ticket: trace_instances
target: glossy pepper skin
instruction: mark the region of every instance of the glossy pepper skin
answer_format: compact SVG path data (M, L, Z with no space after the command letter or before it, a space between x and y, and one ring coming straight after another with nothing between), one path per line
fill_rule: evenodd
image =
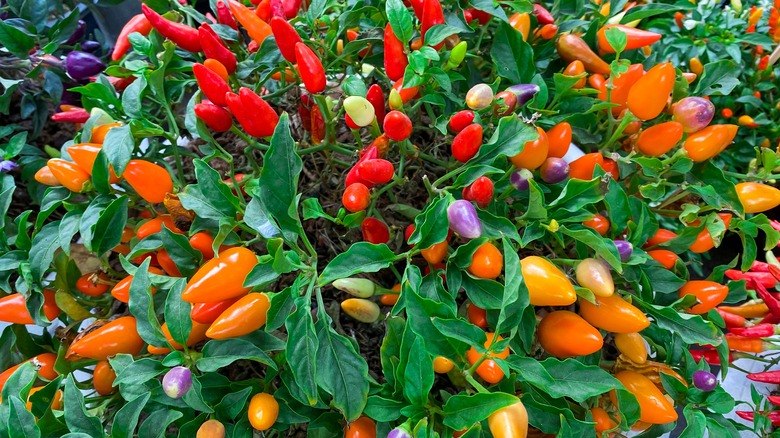
M302 41L301 37L292 25L282 17L276 16L271 19L270 23L274 38L283 56L288 62L295 63L297 58L295 46Z
M194 303L223 301L232 298L242 296L251 289L243 286L244 280L257 263L257 257L251 250L241 247L234 247L221 252L218 256L207 262L199 269L188 283L182 294L182 299L187 302Z
M386 116L385 99L384 94L381 88L378 84L372 84L367 91L366 98L371 104L374 108L375 116L379 124L382 125Z
M76 339L69 347L65 356L66 360L76 360L80 358L86 358L98 360L104 360L117 354L138 354L145 343L138 334L136 326L136 319L131 316L124 316L105 324Z
M216 5L217 11L217 20L219 24L225 25L233 29L233 30L237 30L238 28L237 24L227 4L221 0L218 0Z
M678 416L673 406L664 396L651 380L639 373L632 371L622 371L614 375L626 388L630 392L636 397L640 407L640 420L647 423L654 424L666 424L677 420ZM609 397L614 398L613 392Z
M84 190L84 184L90 180L90 175L75 163L57 158L48 159L47 166L52 174L61 185L73 192L80 192Z
M592 325L598 328L615 333L626 333L639 332L648 327L650 323L646 316L637 308L625 300L616 293L608 297L596 297L597 304L593 304L585 300L580 300L580 313L582 317Z
M403 42L397 38L389 23L385 26L384 37L384 64L385 72L390 80L395 81L401 79L408 64L408 59L404 49Z
M529 291L530 300L530 304L536 306L568 306L575 302L577 297L573 285L563 272L550 262L543 258L538 256L527 256L520 261L522 273Z
M231 114L225 109L210 103L199 103L194 106L194 111L197 117L202 120L209 128L215 132L224 132L229 130L233 124L233 119Z
M235 0L228 0L229 7L235 18L247 32L247 33L253 41L260 45L272 32L271 26L264 21L253 11L249 9L239 2Z
M300 41L295 45L296 57L298 64L298 70L302 80L306 88L310 93L315 94L320 93L326 89L326 77L323 65L319 58L312 49Z
M197 322L193 320L191 330L186 341L186 346L192 346L206 339L207 338L206 333L210 325ZM177 350L182 350L183 346L174 340L166 323L164 323L161 327L162 332L170 346ZM150 354L161 355L169 353L171 350L165 347L157 347L152 345L148 345L147 350Z
M166 194L173 192L173 181L167 169L154 163L143 160L135 159L129 161L122 176L135 191L145 200L150 203L162 203Z
M692 280L685 283L679 290L678 295L681 298L687 295L694 295L699 302L687 311L690 313L697 314L703 314L708 312L713 309L723 301L728 294L728 287L712 281L700 280Z
M482 379L491 384L499 383L504 377L504 373L494 360L490 359L492 357L503 359L509 356L509 347L499 352L490 353L487 359L482 362L477 368L476 372ZM467 351L467 359L472 366L483 356L473 347ZM487 333L487 339L484 345L486 349L491 345L493 338L497 336L496 342L500 341L504 338L494 333Z
M674 121L669 121L652 126L644 130L640 133L636 143L639 151L648 156L657 157L665 154L671 150L675 145L679 143L683 135L683 125Z
M213 103L220 106L226 106L227 104L225 97L231 90L226 81L215 72L207 68L203 64L197 63L193 63L193 72L199 87L205 96Z
M116 285L112 288L111 293L112 296L119 301L125 303L129 303L129 290L132 283L134 277L130 275L116 283ZM156 267L150 266L148 270L150 274L164 275L163 271ZM155 288L152 286L152 293L155 293Z
M522 151L518 154L510 158L510 160L515 167L533 170L541 166L544 162L548 155L549 147L549 143L547 134L541 127L537 127L538 135L537 139L525 143Z
M421 22L421 35L424 45L425 43L425 35L430 28L436 25L445 24L445 19L440 0L423 0L423 10ZM440 43L433 47L437 50L444 44Z
M736 191L746 213L761 213L772 209L780 205L780 190L770 185L756 182L743 182L736 185Z
M220 62L225 68L228 74L233 74L237 68L237 63L235 54L227 48L221 39L211 27L208 23L202 23L198 30L198 33L205 56L209 59L213 59Z
M206 332L206 336L212 339L226 339L245 335L259 329L265 324L268 310L270 306L270 302L266 294L260 293L251 293L238 300L224 311L211 325Z
M655 260L663 265L667 269L673 269L674 266L679 258L674 252L668 250L660 249L653 250L647 251L647 254Z
M34 324L34 321L27 308L25 297L19 293L15 293L6 296L0 299L0 321L12 324ZM58 317L61 310L57 307L54 296L54 291L50 290L44 290L43 294L44 296L43 313L50 322Z
M614 335L614 339L616 347L621 354L632 362L639 364L646 363L648 354L644 339L642 337L639 333L618 333Z
M138 14L129 20L122 29L117 37L115 45L111 56L112 60L116 61L122 58L128 51L131 47L128 37L131 34L136 32L146 37L150 32L152 28L151 24L144 14Z
M166 19L156 12L144 4L142 4L142 10L143 14L148 20L153 28L165 37L181 48L192 53L197 53L202 51L200 40L197 29L190 27L185 24L179 23Z
M704 253L714 248L715 244L712 236L709 231L705 227L699 234L694 242L689 248L689 250L695 253ZM732 216L730 213L718 213L718 215L725 225L726 229L729 227Z
M697 162L705 161L716 156L731 144L738 131L738 125L726 124L728 125L712 125L694 133L690 134L683 144L683 147L690 158Z
M649 120L655 118L663 111L672 92L674 85L676 74L674 66L669 63L662 63L653 67L632 86L628 94L627 103L628 108L634 115L642 120Z
M572 139L572 129L570 124L566 122L560 122L548 131L546 133L548 141L548 157L562 158L568 152Z
M102 396L110 395L116 390L116 386L113 385L116 378L116 374L109 364L107 360L100 360L95 366L93 373L93 386L98 394Z
M191 312L191 317L193 321L203 324L211 324L226 310L233 304L241 298L237 297L226 300L214 302L202 303L197 303L193 305Z
M344 431L344 438L377 438L377 427L375 422L367 416L361 416L361 417L347 425Z
M603 338L600 332L577 314L566 310L560 310L549 313L543 317L537 328L537 334L540 343L547 353L558 358L567 358L588 355L600 350L603 345Z
M248 411L248 418L250 423L254 429L262 431L270 429L275 423L279 414L279 404L271 394L265 393L260 393L254 395L250 401Z
M648 46L660 40L661 34L656 33L639 29L624 25L616 24L608 24L600 29L597 34L598 47L601 53L615 53L615 50L609 43L606 36L606 31L611 28L616 28L623 32L626 36L626 46L624 50L632 50Z
M8 379L23 363L31 362L39 364L38 375L48 380L54 380L59 374L53 369L58 355L51 353L44 353L38 355L19 364L13 366L0 373L0 392Z
M279 120L279 116L269 104L249 88L243 87L239 90L239 94L230 93L226 95L227 104L231 111L247 134L259 138L271 136Z
M75 163L83 170L91 176L94 164L101 149L100 145L95 145L87 143L80 144L76 144L68 147L68 153ZM109 170L110 174L109 179L109 183L113 184L117 183L120 179L115 173L112 166L109 165Z
M560 57L568 63L578 60L582 62L586 70L591 73L598 73L607 76L610 72L610 66L594 52L590 48L582 38L573 34L569 33L560 36L556 42L556 47Z
M528 432L528 413L522 402L518 400L516 403L493 412L488 418L488 425L491 433L494 438L523 438L527 436Z
M463 163L464 163L476 156L482 144L483 129L481 125L475 123L468 126L456 135L452 142L452 154L455 159Z

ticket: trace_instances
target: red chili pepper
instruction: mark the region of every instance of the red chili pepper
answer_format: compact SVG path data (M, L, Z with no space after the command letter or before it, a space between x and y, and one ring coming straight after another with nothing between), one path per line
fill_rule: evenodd
M754 337L759 338L772 336L776 334L776 326L772 324L765 323L761 323L756 325L748 327L739 327L731 328L730 332L736 335L747 337Z
M717 308L715 309L718 313L723 319L725 323L727 328L735 328L744 327L746 323L746 319L744 317L727 312Z
M236 31L238 28L237 24L229 8L223 1L219 0L217 3L217 19L220 24L228 26Z
M226 69L228 74L232 74L236 68L236 57L234 53L227 48L221 39L214 31L209 24L203 23L198 30L202 48L207 58L214 59L220 62Z
M696 362L700 362L703 358L708 364L713 365L720 365L721 363L720 358L716 350L693 349L689 351ZM729 363L734 359L731 352L729 354Z
M206 97L213 103L220 106L227 106L225 95L231 92L230 87L220 75L199 63L193 63L193 72L199 87Z
M84 123L90 118L90 113L86 110L82 108L75 108L67 111L57 112L51 116L51 120L55 122L72 123Z
M221 107L208 103L195 104L194 110L195 114L212 130L216 132L223 132L227 131L232 127L233 123L232 115L228 111Z
M374 107L375 115L377 122L381 125L383 122L386 114L385 101L384 95L381 88L378 84L374 84L369 87L367 93L366 98L369 102Z
M282 0L285 15L287 19L291 19L296 17L301 7L302 0Z
M470 185L464 188L462 194L463 198L467 200L476 202L480 208L486 208L492 200L494 193L494 183L487 177L481 176Z
M752 373L747 375L747 378L750 380L763 383L769 383L780 384L780 370L775 370L773 371L769 371L757 373Z
M108 76L107 79L112 85L116 91L121 92L131 84L137 79L135 76L122 77L122 78L118 77ZM89 79L92 81L92 78Z
M768 267L769 271L774 277L777 281L780 281L780 268L777 268L779 267L773 265L769 265Z
M261 0L257 5L255 10L255 14L262 20L266 22L270 22L271 17L271 4L270 0Z
M598 45L599 49L602 53L615 53L615 50L609 43L606 36L606 31L611 28L616 28L623 32L626 36L626 45L624 50L632 50L651 45L661 39L661 34L618 24L608 24L600 29L597 34Z
M239 91L239 94L229 93L226 96L227 104L239 123L249 135L256 137L267 137L272 135L279 119L278 115L270 105L254 92L246 87L242 87Z
M421 35L424 44L425 41L425 35L430 28L437 25L446 23L441 4L439 0L423 0L423 10L421 24ZM437 50L443 46L443 41L433 48Z
M361 230L364 241L375 244L380 244L389 242L390 236L388 226L380 220L372 217L366 217L361 224Z
M203 303L197 303L192 306L191 317L193 321L203 324L212 324L224 311L241 298L242 297L235 297L233 298L222 301Z
M166 19L156 12L144 4L142 4L142 11L144 15L149 21L153 28L180 48L193 53L197 53L202 51L199 37L197 29L193 28L189 26Z
M384 64L385 72L390 80L396 81L402 78L408 63L408 59L404 49L404 45L402 41L396 37L389 23L385 26L384 39Z
M112 54L112 60L116 61L123 57L131 47L128 37L131 34L136 32L142 35L146 36L150 33L152 26L148 19L142 14L138 14L129 20L121 30L117 38Z
M780 317L778 317L770 313L768 313L761 319L760 323L765 324L763 323L770 324L780 324Z
M777 283L777 281L773 275L769 272L744 272L734 269L730 269L725 272L725 276L734 281L743 280L748 280L748 288L752 289L751 285L753 281L757 282L766 287L774 287Z
M296 57L298 64L299 74L308 92L315 94L324 91L326 87L326 77L323 65L319 58L314 51L303 43L300 42L295 44Z
M753 272L769 272L770 270L770 264L765 262L755 261L754 261L749 270Z
M323 115L318 105L314 103L311 110L311 135L312 143L316 145L322 142L326 135L326 127Z
M368 188L372 188L374 184L361 178L359 171L359 166L365 161L377 159L379 154L377 146L372 143L362 152L364 152L355 165L348 173L345 179L345 185L346 187L359 182L365 184Z
M415 15L419 21L422 21L424 5L424 0L409 0L408 3L411 3Z
M458 133L464 129L468 126L472 124L475 117L475 113L470 110L462 110L452 115L449 121L449 125L450 129L457 133Z
M533 6L534 9L532 13L536 18L538 23L541 25L554 24L554 18L550 12L543 6L541 4L535 3Z
M378 159L370 159L362 160L355 166L359 176L362 181L366 181L372 184L383 184L389 182L394 177L394 167L392 163L386 160L377 158Z
M236 19L246 30L248 35L259 45L272 33L270 26L254 12L236 0L227 0L231 11Z
M477 154L482 144L482 125L474 123L470 125L457 134L453 140L451 146L453 157L460 162L465 163Z
M752 278L748 278L748 285L752 284L755 288L757 295L762 299L769 309L770 313L780 318L780 302L772 295L771 295L763 284Z
M311 96L303 92L300 97L300 101L298 107L299 117L301 118L302 126L305 130L311 132L312 126L312 117L311 113L312 109L312 105Z
M291 63L296 63L296 44L303 42L300 36L293 26L286 20L280 17L273 17L270 21L270 23L275 40L284 58Z
M760 414L767 417L771 421L773 426L780 426L780 411L772 411L772 412ZM748 421L753 421L754 419L755 413L751 411L734 411L739 417L744 419Z
M780 396L775 396L769 395L768 397L767 395L767 400L774 405L779 406L780 406Z

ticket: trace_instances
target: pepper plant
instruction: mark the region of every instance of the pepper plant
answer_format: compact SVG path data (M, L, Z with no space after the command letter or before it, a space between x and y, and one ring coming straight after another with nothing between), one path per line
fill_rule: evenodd
M768 183L772 169L744 174L722 157L741 128L713 121L717 102L731 92L738 72L713 59L697 75L652 48L667 37L646 28L694 6L659 3L637 5L624 2L444 2L429 0L341 3L262 0L255 5L217 0L207 13L180 2L151 1L129 22L103 75L78 89L87 118L57 156L31 170L45 190L40 207L11 214L14 177L2 180L6 223L0 267L0 320L14 324L2 333L0 431L24 436L251 436L261 430L264 436L523 437L536 433L559 436L606 436L635 429L653 437L672 430L682 413L686 436L737 436L746 426L724 417L736 404L708 367L714 357L724 363L745 338L726 339L727 317L756 290L768 312L780 309L747 273L758 257L758 241L771 250L780 236L765 213L780 205L780 190ZM730 234L741 238L742 250L724 265L709 255ZM31 334L20 325L57 326L55 333Z

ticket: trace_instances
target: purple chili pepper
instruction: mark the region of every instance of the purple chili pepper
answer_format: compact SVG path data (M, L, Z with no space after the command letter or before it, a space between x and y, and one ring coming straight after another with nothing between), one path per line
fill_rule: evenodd
M468 239L472 239L480 237L482 232L482 226L477 214L476 208L471 202L464 200L456 200L447 208L447 214L452 231L464 238Z

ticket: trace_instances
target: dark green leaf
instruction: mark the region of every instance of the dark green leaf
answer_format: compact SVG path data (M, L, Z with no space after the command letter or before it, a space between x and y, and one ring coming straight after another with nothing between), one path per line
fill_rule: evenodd
M479 393L472 395L458 394L449 398L443 407L444 415L444 424L452 429L457 430L468 428L476 422L480 422L497 410L511 405L518 402L518 398L513 395L499 392L492 393Z
M422 337L417 336L409 353L409 359L404 371L404 394L411 403L418 406L425 406L434 381L433 361L430 355L425 348L425 341Z
M493 44L490 51L491 58L496 67L498 75L506 79L509 84L522 84L530 82L535 73L534 54L529 44L524 41L522 35L506 22L501 22L493 38Z
M373 244L366 242L359 242L354 244L345 252L336 256L325 268L319 276L319 285L325 285L337 279L346 278L358 273L363 273L376 272L391 265L395 258L395 254L390 250L386 244Z
M151 395L150 393L144 393L131 400L120 409L115 415L111 430L111 438L130 438L134 436L134 432L138 423L139 417L142 411L149 399Z
M318 348L318 341L311 312L311 301L309 297L305 296L295 299L296 310L287 317L285 325L288 335L286 351L290 369L300 389L306 396L310 405L314 405L318 402L316 381L317 369L316 361Z
M87 413L83 395L76 385L72 374L65 379L64 400L64 417L68 427L71 432L83 433L93 437L102 437L104 434L100 419Z
M252 343L244 339L229 339L225 340L211 340L203 347L202 356L196 363L198 369L204 372L213 372L238 360L253 360L264 364L276 370L276 366L272 359L262 350Z
M223 183L219 173L202 160L194 160L195 173L198 183L188 186L178 194L184 208L193 210L199 218L218 220L226 219L234 221L239 207L239 200L227 184Z
M135 146L135 141L132 134L130 125L126 124L121 126L115 127L109 130L105 137L102 149L107 156L117 175L122 176L126 166L132 157Z
M158 347L166 347L167 343L156 314L151 292L151 282L149 278L148 270L150 262L148 257L138 268L135 273L129 289L129 301L128 305L130 312L136 319L138 334L144 341L151 345Z
M192 329L192 320L190 316L192 305L182 300L181 296L186 285L185 279L181 278L175 282L170 289L166 298L164 313L165 317L165 322L173 340L177 342L181 345L185 345Z

